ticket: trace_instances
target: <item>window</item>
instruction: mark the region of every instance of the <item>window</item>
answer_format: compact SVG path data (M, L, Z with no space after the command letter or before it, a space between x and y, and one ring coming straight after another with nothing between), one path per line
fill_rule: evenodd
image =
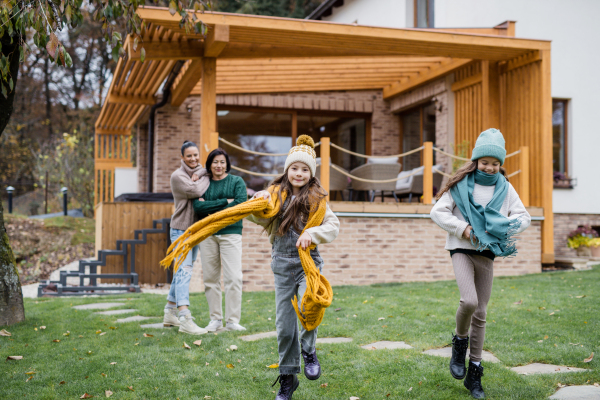
M414 0L414 28L434 28L434 0Z
M552 116L553 132L553 172L561 173L568 176L567 149L568 138L567 123L568 100L553 99L553 112Z
M401 122L402 136L400 153L406 152L422 146L424 142L432 142L435 146L435 107L434 103L430 103L409 110L401 115ZM423 165L422 156L422 152L418 152L407 156L403 158L403 165L402 170L405 171L419 167ZM436 153L434 153L434 165L436 160Z
M219 106L217 111L219 136L224 139L246 149L266 153L287 153L296 137L303 134L309 134L317 144L322 137L329 137L332 143L361 154L369 154L368 141L368 114L363 114L297 110L289 110L245 107ZM232 165L252 172L277 174L283 172L286 156L273 156L253 155L223 144L223 148L230 154ZM331 162L345 169L350 170L364 163L364 159L331 149ZM231 171L244 179L248 188L256 191L266 187L272 178ZM315 153L320 157L320 151L318 146Z

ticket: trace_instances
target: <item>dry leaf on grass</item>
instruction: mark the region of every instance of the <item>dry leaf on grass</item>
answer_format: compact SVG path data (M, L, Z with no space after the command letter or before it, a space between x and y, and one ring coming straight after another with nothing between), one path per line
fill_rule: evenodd
M412 391L413 388L411 386L408 390L408 392Z
M187 349L191 349L191 348L185 341L183 344L183 347Z
M206 397L205 395L203 399L205 400L209 400L213 398L212 397L207 395Z
M52 341L57 343L61 341L58 339L55 339Z
M378 321L385 320L385 317L380 317L379 316Z
M134 390L133 386L129 386L128 389L132 391L134 391Z
M515 305L521 305L522 303L522 299L518 301L513 303Z
M118 328L116 327L111 326L111 327L108 328L110 329L115 330Z
M557 386L559 388L563 388L567 386L565 385L564 385L559 382L558 381Z
M538 340L538 343L543 343L543 340Z
M70 331L66 331L68 332L63 333L63 336L70 336Z
M36 373L35 371L30 371L25 373L27 375L32 375Z
M106 332L103 332L98 335L101 336L102 336L106 334Z
M583 362L588 363L592 361L594 356L594 352L592 352L590 356L590 357L587 358L583 360Z
M324 383L319 386L322 388L324 388L328 386L328 383Z
M334 311L336 312L341 311L341 308L336 308Z
M109 397L113 394L113 392L109 390L106 390L105 392L105 396L108 398Z
M145 337L154 337L154 335L145 333L142 335Z
M232 351L235 351L239 348L235 345L231 345L230 348Z
M98 330L94 333L99 334L103 331L99 330Z
M600 387L600 384L596 382L594 384L595 387Z
M546 335L544 336L544 340L548 339L549 337L550 336Z
M8 337L12 336L12 334L4 329L0 330L0 336L4 336Z
M65 381L61 381L60 383L59 381L59 385L62 385L67 383Z
M195 341L192 343L198 346L200 346L202 342L202 340L198 340L196 341Z
M134 347L135 346L139 345L139 341L138 343L134 343Z
M230 363L231 364L227 364L226 367L229 369L234 369L235 367L234 365Z
M87 393L85 393L79 398L82 399L86 399L94 397L94 396Z
M360 400L360 398L358 397L353 397L355 396L351 397L350 396L349 400Z
M111 362L110 365L115 365L118 363L116 362Z
M548 315L550 316L556 314L553 312Z
M33 375L31 376L29 376L26 381L26 382L31 381L29 380L33 379Z
M577 299L581 298L585 298L586 296L587 295L582 295L580 296L576 296L576 298L579 298Z
M23 356L8 356L6 360L19 360L23 359Z
M46 328L46 326L40 326L41 331L42 330L45 330Z
M268 364L267 368L272 368L272 369L280 367L279 366L279 364L277 363L269 365Z
M102 378L103 377L104 377L108 376L104 373L101 373Z

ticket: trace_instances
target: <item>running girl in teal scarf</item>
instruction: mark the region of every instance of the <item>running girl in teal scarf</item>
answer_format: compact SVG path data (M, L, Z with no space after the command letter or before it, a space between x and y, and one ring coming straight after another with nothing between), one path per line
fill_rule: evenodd
M509 182L502 166L506 157L505 140L498 129L488 129L480 134L473 150L472 161L461 168L449 180L445 188L437 194L435 204L430 214L433 221L448 232L446 248L450 253L461 298L456 315L456 333L453 337L452 357L450 363L450 374L457 379L464 379L464 385L476 399L485 398L481 382L483 371L481 356L484 342L487 305L490 298L493 280L493 262L496 256L507 257L516 255L516 235L528 227L531 219L514 188ZM467 371L465 367L466 351L470 344L470 358Z

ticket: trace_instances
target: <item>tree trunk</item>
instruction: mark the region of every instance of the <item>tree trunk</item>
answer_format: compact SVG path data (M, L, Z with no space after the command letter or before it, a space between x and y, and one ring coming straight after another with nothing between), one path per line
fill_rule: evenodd
M0 326L9 325L25 320L21 286L17 269L13 253L9 243L4 223L2 202L0 200ZM13 43L6 32L1 39L2 47L2 53L9 58L10 70L14 85L14 89L9 94L7 99L0 94L0 137L8 122L13 110L13 106L19 67L20 41L20 37L13 37Z

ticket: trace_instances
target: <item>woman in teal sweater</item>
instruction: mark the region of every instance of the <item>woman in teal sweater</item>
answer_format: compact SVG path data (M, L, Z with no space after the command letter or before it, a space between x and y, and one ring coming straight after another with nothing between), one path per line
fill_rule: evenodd
M209 308L211 321L205 329L214 332L223 328L221 283L220 278L223 271L225 294L225 314L226 330L246 330L239 324L241 316L242 284L242 220L226 227L200 243L200 252L206 296ZM210 179L210 186L201 198L193 201L193 208L198 218L202 219L221 210L237 205L247 200L247 191L245 183L241 177L229 174L231 166L228 154L220 148L211 152L207 158L206 165Z

